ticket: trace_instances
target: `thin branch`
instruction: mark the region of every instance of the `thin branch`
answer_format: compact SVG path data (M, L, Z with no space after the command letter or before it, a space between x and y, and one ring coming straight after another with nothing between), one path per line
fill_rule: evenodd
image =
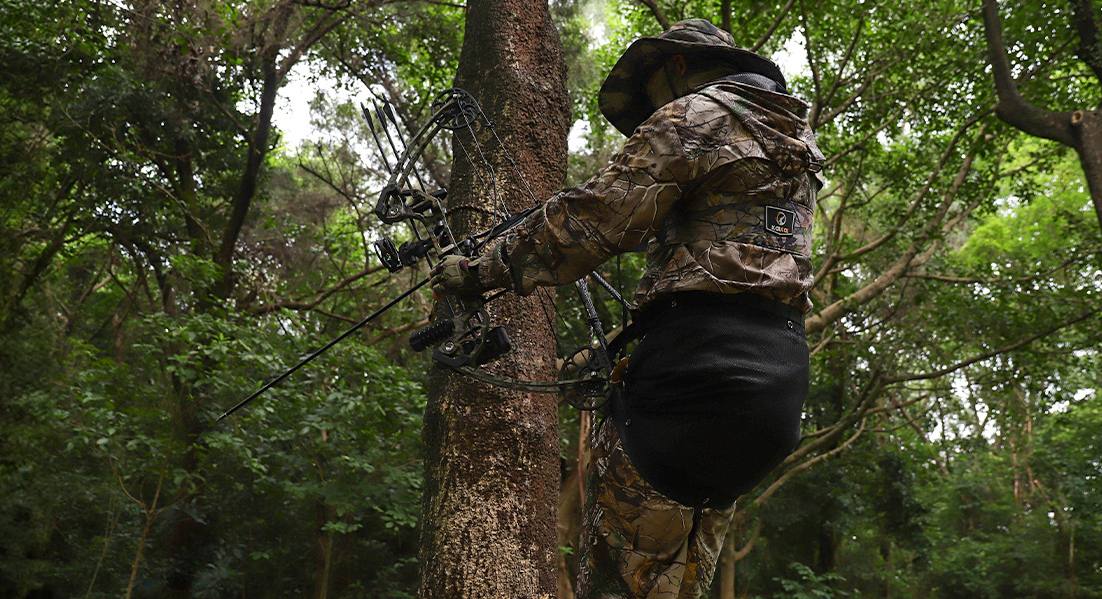
M732 558L736 563L746 557L752 550L760 536L763 527L761 519L757 519L751 532L749 540L740 548L739 548L732 554Z
M770 26L758 39L750 48L751 51L757 52L761 47L765 45L791 10L795 3L795 0L789 0L781 9ZM729 12L725 14L728 21L728 29L729 27ZM728 4L729 9L729 0L727 0Z
M656 0L636 0L641 4L649 8L656 20L664 30L668 30L670 27L670 22L658 5Z
M1026 346L1035 341L1068 327L1083 321L1102 311L1102 308L1094 308L1069 320L1014 342L955 363L949 366L939 369L923 373L903 374L885 378L885 384L890 384L907 381L932 379L937 378L998 355L1011 352Z
M816 63L816 59L808 22L806 7L805 3L801 0L801 22L805 45L805 50L809 68L811 72L814 91L814 96L811 108L808 115L808 122L813 124L818 122L818 117L822 104L822 100L821 77Z
M432 5L444 6L449 7L458 8L466 10L467 6L464 4L452 2L441 0L415 0L422 2Z
M108 461L111 471L124 494L144 511L146 508L146 504L142 501L130 493L117 468L112 457L108 456Z
M323 37L350 17L351 13L343 13L333 12L322 19L305 35L301 41L292 48L290 53L281 61L276 70L277 79L280 85L290 70L301 58L303 54L307 51Z
M902 218L890 229L880 237L849 253L839 257L836 262L845 262L873 251L895 237L918 209L947 163L949 159L953 157L955 148L967 129L985 115L986 111L972 117L963 125L958 130L942 154L934 169L929 175L921 188L916 193ZM970 166L970 161L965 161L966 165Z
M357 225L362 228L365 221L364 217L360 210L357 202L359 198L334 182L331 178L319 172L300 161L298 166L311 175L321 181L337 193L344 198L357 217ZM360 234L360 240L364 251L365 265L367 265L367 260L371 253L366 238ZM326 160L319 144L318 151L319 157L328 172L328 163ZM342 183L345 178L342 172Z
M923 263L932 256L932 252L923 253L923 245L931 239L939 231L944 220L977 155L978 147L974 147L965 157L950 187L946 192L938 209L900 257L889 267L872 281L850 294L828 305L805 321L805 330L810 333L816 332L845 315L852 309L869 301L878 296L915 266ZM852 257L879 247L885 240L882 239L842 258ZM924 195L932 182L932 175L920 195ZM982 138L984 134L982 126L977 138ZM959 137L955 137L950 146L954 145ZM931 251L936 245L929 246ZM942 158L949 157L947 153Z
M751 505L755 507L759 507L782 486L798 473L808 470L813 466L834 456L848 448L864 432L866 423L865 418L861 418L859 426L853 434L843 442L831 450L800 463L787 470L754 499Z
M339 291L358 280L381 269L381 265L364 269L344 279L332 287L318 294L312 301L300 301L288 300L260 306L249 311L258 315L271 313L282 309L305 310L313 310L321 303Z
M368 345L374 345L387 338L391 337L419 328L426 326L431 321L427 318L416 321L410 322L394 327L381 330L378 334L367 342Z
M1102 83L1102 43L1099 38L1099 25L1096 20L1095 9L1091 0L1071 0L1072 8L1072 23L1078 34L1079 39L1078 56L1091 69L1099 83Z
M91 597L99 573L107 555L111 539L118 521L120 511L116 497L112 495L109 500L109 506L108 511L110 515L106 529L104 533L104 543L92 575L85 595L85 599Z
M824 334L822 338L810 352L809 355L813 357L821 351L833 340L835 333L833 329Z
M852 58L854 51L864 29L865 22L863 14L858 20L854 34L844 54L843 59L824 101L827 105L834 97L843 80L846 71Z
M1025 276L1002 279L988 279L973 277L962 277L929 273L906 273L905 277L937 281L958 284L982 284L988 286L1000 286L1035 281L1052 275L1097 253L1096 251L1077 255L1044 272Z
M351 4L351 0L345 0L332 4L328 4L319 0L294 0L294 3L303 6L320 8L332 11L340 10L348 8Z
M803 436L800 445L780 464L785 467L798 462L805 457L831 443L840 436L845 429L864 417L866 413L873 405L878 395L883 388L883 374L878 370L873 372L869 381L862 390L853 408L844 414L833 424Z
M821 110L816 110L815 119L809 121L816 130L829 123L843 113L864 94L868 87L877 81L889 68L902 61L902 57L886 62L874 69L869 70L867 75L856 89L844 100L823 116ZM820 106L828 104L829 100L824 98Z
M929 395L927 394L902 403L894 402L889 406L884 406L873 408L867 411L866 414L869 415L891 411L896 411L905 412L905 408L909 406L929 399Z
M1075 137L1072 131L1071 113L1067 112L1058 113L1040 108L1026 101L1021 95L1012 74L1002 32L1002 26L998 11L998 0L983 0L982 12L989 58L992 68L998 101L996 112L1000 119L1018 129L1031 135L1055 141L1074 148Z

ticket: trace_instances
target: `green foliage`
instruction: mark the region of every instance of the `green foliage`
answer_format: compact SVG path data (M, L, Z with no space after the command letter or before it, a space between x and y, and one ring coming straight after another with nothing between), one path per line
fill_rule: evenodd
M355 342L336 349L309 373L274 390L244 416L205 433L197 451L202 474L176 466L174 458L182 449L173 439L169 398L178 385L193 402L202 394L212 399L204 417L208 420L267 375L294 360L303 345L319 344L323 336L283 334L273 318L261 326L203 315L181 320L154 315L133 324L135 340L122 361L98 357L94 347L70 346L60 365L66 372L13 396L7 406L17 417L5 429L10 467L2 471L4 489L22 489L5 495L0 510L4 538L10 542L0 572L18 594L40 587L74 591L87 585L96 562L78 557L110 552L117 557L103 560L96 589L118 588L130 573L125 566L135 548L144 518L139 501L149 506L159 486L158 527L185 509L219 530L221 539L201 577L214 595L265 580L286 589L302 588L303 581L287 577L287 567L294 562L309 571L312 546L326 539L341 549L339 564L355 565L360 582L382 584L400 572L407 581L412 566L408 555L416 525L420 484L419 433L423 394L420 385L376 350ZM163 550L149 548L151 564L142 577L153 585L163 564ZM198 486L207 491L198 502L183 504L181 499ZM106 538L69 533L84 530L103 530L105 525L112 535ZM44 444L54 447L48 460L35 455ZM25 357L30 347L12 348ZM68 465L62 470L50 465L58 461Z
M831 599L850 596L847 592L838 591L832 588L835 584L845 582L844 578L836 574L830 573L823 575L818 575L805 565L798 563L793 563L790 568L796 576L796 579L782 578L776 579L786 596L795 599Z
M366 243L382 231L367 215L382 171L354 102L318 95L313 102L316 144L287 149L272 132L230 263L218 259L261 116L266 60L284 58L329 9L297 2L285 38L276 39L272 2L103 3L0 1L0 292L0 596L125 596L133 569L136 596L163 596L167 582L189 568L195 597L249 596L414 597L416 585L424 358L405 351L403 333L426 316L430 299L416 296L225 423L213 424L223 409L407 284L378 271ZM816 350L804 426L811 439L841 422L840 433L812 457L823 457L756 507L754 494L740 501L754 523L735 532L740 543L757 540L736 571L740 597L1102 597L1102 339L1096 310L1102 299L1102 242L1075 157L1046 142L1023 138L986 113L993 100L976 3L947 0L886 4L852 0L799 4L772 0L731 3L735 39L788 60L791 90L815 104L820 145L831 160L816 217L816 266L842 255L817 281L814 312L850 297L841 316L810 337ZM297 73L393 98L404 116L416 122L438 90L452 85L466 13L446 2L362 4L309 48ZM596 109L600 80L632 39L660 31L650 9L630 0L564 0L551 3L569 66L570 99L585 144L570 157L572 184L593 175L622 140ZM1097 104L1100 84L1071 52L1067 2L999 3L1024 93L1041 106L1085 106ZM572 290L563 289L555 312L532 316L556 321L562 352L587 340ZM876 372L900 377L939 371L881 388L863 422L845 422ZM720 23L720 1L657 2L670 20L701 16ZM642 255L630 254L602 268L628 296L643 267ZM914 248L917 259L897 281L865 301L852 300ZM561 454L568 472L577 454L577 415L564 409ZM446 184L450 148L433 147L433 169ZM605 323L619 322L620 307L598 291ZM935 225L943 199L951 224ZM564 544L558 551L573 560L577 545Z

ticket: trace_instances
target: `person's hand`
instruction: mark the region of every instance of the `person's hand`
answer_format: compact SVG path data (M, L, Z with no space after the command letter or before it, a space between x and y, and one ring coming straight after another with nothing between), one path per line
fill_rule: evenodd
M458 255L449 255L442 259L433 270L431 286L435 294L442 295L473 296L480 295L484 289L478 277L478 259L472 259Z

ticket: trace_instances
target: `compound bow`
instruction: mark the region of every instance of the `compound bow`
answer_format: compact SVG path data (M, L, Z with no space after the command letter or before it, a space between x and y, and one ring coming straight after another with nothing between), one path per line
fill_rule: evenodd
M372 211L383 224L407 223L412 238L397 245L389 236L373 242L374 252L390 273L425 265L430 273L439 261L452 254L476 258L489 243L501 237L541 205L498 135L492 123L469 92L454 87L436 96L428 121L407 139L389 100L372 100L372 108L361 104L361 110L388 176ZM485 305L504 294L504 290L473 298L447 295L439 300L433 322L409 335L410 347L419 352L431 348L434 363L488 384L532 392L561 393L575 408L588 410L600 408L607 396L611 364L607 338L585 278L575 282L591 337L590 343L568 355L556 381L532 381L492 375L480 367L508 353L512 348L506 328L492 323ZM492 202L500 204L500 212L492 211L498 222L491 227L467 236L456 236L449 220L446 189L429 189L416 165L433 139L445 131L452 133L454 143L481 178L489 182ZM478 140L478 132L488 131L533 204L522 212L511 214L497 193L497 174ZM239 410L260 395L427 284L431 276L416 283L329 342L265 384L221 415L219 421ZM589 275L627 310L627 303L612 285L595 272ZM466 149L470 143L477 158Z

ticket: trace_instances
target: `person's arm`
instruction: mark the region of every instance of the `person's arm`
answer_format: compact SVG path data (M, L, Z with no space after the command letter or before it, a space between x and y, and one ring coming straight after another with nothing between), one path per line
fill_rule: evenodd
M566 284L584 276L611 256L635 249L656 233L668 211L697 176L698 161L687 157L681 135L687 126L686 102L676 101L663 107L642 124L603 170L580 187L564 190L551 197L542 208L529 216L488 252L479 265L479 279L485 288L507 287L525 296L537 286Z

